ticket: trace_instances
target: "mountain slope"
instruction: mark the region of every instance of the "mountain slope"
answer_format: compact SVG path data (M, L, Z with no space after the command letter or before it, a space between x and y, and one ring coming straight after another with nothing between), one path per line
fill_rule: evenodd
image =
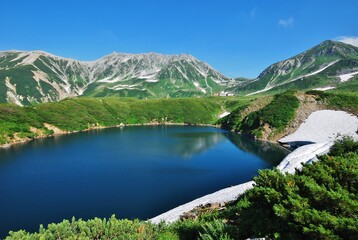
M114 53L92 62L87 62L64 58L40 51L8 51L0 53L0 102L11 102L20 105L26 105L35 103L57 101L67 97L82 96L130 96L142 98L149 97L171 97L211 95L220 92L235 82L224 76L205 63L198 60L192 56L187 54L175 55L163 55L154 53L142 54L126 54Z
M354 73L358 71L358 48L351 45L339 42L327 40L316 46L302 53L291 58L274 64L265 69L257 78L238 87L236 91L243 94L253 94L270 91L275 91L291 89L298 89L300 90L311 89L319 87L334 87L342 82L341 76L348 73Z

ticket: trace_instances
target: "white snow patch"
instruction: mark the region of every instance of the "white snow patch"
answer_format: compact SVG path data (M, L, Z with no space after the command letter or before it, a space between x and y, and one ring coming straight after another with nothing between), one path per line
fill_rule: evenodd
M358 70L357 72L350 73L341 75L339 77L341 81L341 82L345 82L347 81L355 75L358 74Z
M328 86L326 87L322 87L313 89L313 90L324 91L330 90L335 88L337 88L332 86Z
M201 88L199 83L197 82L193 82L193 83L197 89L203 92L204 93L206 93L206 90L203 88Z
M190 202L175 208L171 210L153 218L148 221L157 224L164 220L169 223L177 221L183 213L187 212L198 206L207 204L212 203L224 203L236 200L238 196L242 194L249 189L253 188L254 181L250 181L242 184L231 187L226 188L213 193L194 200Z
M222 118L230 114L231 113L226 111L222 113L219 115L219 118Z
M119 77L114 78L113 76L109 76L109 77L104 78L97 81L97 82L106 83L113 83L121 81L123 78Z
M352 137L358 140L358 135L356 132L358 128L358 118L344 111L323 110L314 112L309 116L305 122L301 124L301 125L296 132L279 140L279 142L283 143L302 142L307 142L318 143L334 141L338 137L343 135Z
M199 88L199 90L206 94L206 90L202 88Z
M329 151L330 147L333 146L335 140L343 136L349 136L358 141L358 135L357 131L358 127L358 117L343 111L322 110L320 111L313 112L303 124L299 128L296 132L279 140L279 142L284 143L310 142L314 143L307 145L298 148L291 153L276 167L282 172L294 173L296 169L302 169L302 163L308 163L317 160L317 156L325 154Z
M315 75L323 71L334 64L338 62L340 60L337 60L320 69L317 69L319 70L313 72L300 77L294 79L289 81L290 82L297 80L303 77L307 77L310 76Z
M246 95L247 96L249 96L257 94L263 92L265 92L273 88L273 86L269 86L271 87L265 87L264 89L257 91L254 92Z
M331 142L322 142L324 143L319 143L306 145L298 148L296 149L282 160L280 164L277 167L277 169L284 173L286 172L291 174L295 173L296 168L297 169L301 169L302 167L302 163L307 163L318 160L317 159L317 155L318 156L328 153L330 147L335 143Z

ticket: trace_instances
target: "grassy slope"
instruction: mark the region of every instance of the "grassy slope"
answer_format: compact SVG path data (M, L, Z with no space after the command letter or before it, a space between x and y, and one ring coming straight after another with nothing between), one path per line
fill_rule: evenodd
M318 91L310 91L306 92L317 96L319 100L320 100L326 104L329 109L337 110L341 110L349 112L353 114L358 115L358 92L354 90L358 90L358 84L355 82L349 82L346 84L341 88L335 89L331 91L324 92Z
M247 116L243 116L243 112L247 109L247 106L241 106L237 108L229 115L223 119L219 121L224 128L251 134L259 138L262 138L264 133L264 126L266 125L272 129L273 131L269 137L283 130L290 122L294 118L296 110L299 106L299 101L294 94L294 92L286 92L281 94L275 95L273 99L269 104L258 110L250 112Z
M221 112L223 108L231 109L250 100L248 99L213 97L206 98L190 98L141 100L128 98L81 98L67 99L59 102L39 104L33 107L21 107L9 104L0 104L0 144L3 144L25 138L32 138L38 136L39 133L34 132L32 127L39 129L45 137L53 132L45 128L44 123L49 123L64 131L78 131L100 126L112 126L121 124L142 124L154 122L164 123L165 122L195 124L213 124L217 119L217 115Z

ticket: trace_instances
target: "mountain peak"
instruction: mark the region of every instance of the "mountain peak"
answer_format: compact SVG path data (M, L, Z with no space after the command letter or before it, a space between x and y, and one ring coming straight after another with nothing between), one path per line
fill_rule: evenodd
M254 94L269 91L274 91L270 89L293 89L291 88L305 90L320 87L325 87L339 84L340 79L339 76L345 73L354 72L358 69L358 48L351 45L336 41L330 40L325 40L319 44L291 58L273 64L267 68L260 74L258 78L242 87L239 91L246 92L244 91L251 92L250 94Z

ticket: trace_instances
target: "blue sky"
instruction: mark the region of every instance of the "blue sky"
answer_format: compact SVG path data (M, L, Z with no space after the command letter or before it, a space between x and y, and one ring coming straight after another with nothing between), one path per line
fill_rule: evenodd
M227 76L255 77L270 64L293 56L327 39L341 39L358 44L358 0L350 0L245 0L124 0L78 1L74 0L48 1L37 0L29 1L20 0L16 1L2 1L1 6L0 37L0 50L43 50L61 56L84 60L94 60L112 52L123 52L132 53L155 52L166 54L188 53L206 62Z

